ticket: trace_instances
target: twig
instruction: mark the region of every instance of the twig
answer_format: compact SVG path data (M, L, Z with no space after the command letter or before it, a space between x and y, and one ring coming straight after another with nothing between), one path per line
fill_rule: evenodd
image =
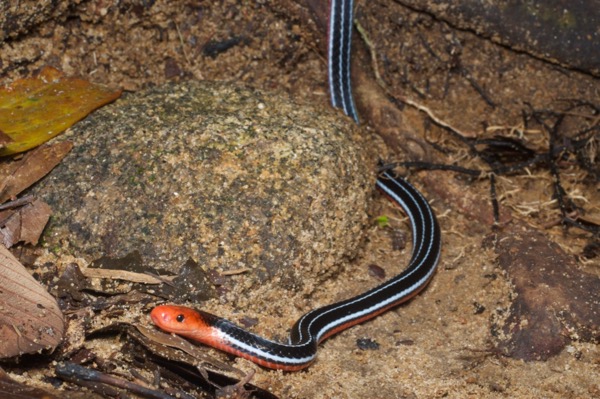
M85 382L92 382L120 388L147 398L158 399L176 399L173 397L157 390L151 389L129 381L119 378L94 370L69 362L61 363L56 366L56 373L59 377L77 384L89 386L86 384L81 384Z
M188 65L192 65L190 59L187 54L185 43L182 36L179 26L175 21L175 25L178 36L184 57Z
M493 210L494 222L495 226L499 224L499 204L497 198L496 189L495 178L495 174L491 173L490 176L490 193Z
M0 206L0 210L10 209L14 208L31 203L34 199L34 195L27 195L13 201L9 201L1 205Z

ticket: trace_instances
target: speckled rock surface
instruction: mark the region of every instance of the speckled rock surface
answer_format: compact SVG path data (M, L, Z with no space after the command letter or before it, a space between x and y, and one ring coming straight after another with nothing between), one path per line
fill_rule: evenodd
M130 95L95 113L65 136L75 142L74 150L35 190L53 207L54 215L45 235L45 244L90 260L105 256L121 256L139 249L145 262L156 268L175 272L190 256L207 270L225 271L248 268L248 287L277 275L286 286L301 287L301 276L309 273L324 276L337 271L342 260L355 254L366 219L365 208L374 183L374 166L366 163L356 143L358 131L352 122L334 111L296 105L287 97L219 83L187 82L179 85L171 84Z

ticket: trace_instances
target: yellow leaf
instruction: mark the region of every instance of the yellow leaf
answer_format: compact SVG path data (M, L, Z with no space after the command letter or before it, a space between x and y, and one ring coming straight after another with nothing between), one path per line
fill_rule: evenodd
M4 148L0 148L0 156L8 155L22 152L35 147L54 137L87 115L93 110L114 100L120 96L121 90L114 91L78 78L65 77L62 72L50 67L44 67L36 77L18 80L8 87L0 88L0 131L9 137L11 141L5 143Z

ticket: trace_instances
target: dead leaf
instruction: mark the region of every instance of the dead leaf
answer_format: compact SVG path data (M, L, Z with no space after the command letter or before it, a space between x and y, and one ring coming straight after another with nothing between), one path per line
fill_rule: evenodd
M44 202L42 200L36 199L30 205L24 206L21 215L21 221L22 219L20 242L21 240L27 244L36 245L48 221L51 214L51 208Z
M87 279L82 273L79 267L76 263L69 263L66 267L63 273L59 278L56 284L55 294L58 298L65 299L69 299L76 302L81 302L84 298L82 291L88 287Z
M47 174L69 153L73 146L72 142L64 142L43 146L27 153L21 158L17 160L6 160L0 164L0 203L12 199L17 195Z
M16 81L10 87L0 88L0 131L9 136L12 141L4 143L4 148L0 148L0 156L8 155L22 152L35 147L54 137L87 115L93 110L114 100L120 96L121 90L114 91L79 78L65 77L62 72L50 67L44 67L37 76Z
M113 293L117 290L122 290L121 280L137 284L150 285L163 284L158 287L150 287L152 294L164 298L176 298L180 301L198 302L212 298L216 296L216 290L204 270L191 258L182 266L176 276L168 275L158 275L159 271L152 268L144 262L139 251L134 251L122 257L116 257L104 256L93 261L82 273L89 278L100 278L105 294ZM150 288L138 285L133 288L146 293Z
M46 203L36 198L30 203L16 209L7 210L0 212L0 239L5 247L9 248L21 241L27 244L36 245L51 214L51 209Z
M3 211L0 215L0 237L1 243L4 247L9 248L15 243L18 242L18 238L20 235L20 211L12 209L11 210Z
M187 362L192 365L202 364L212 369L216 368L225 371L234 372L239 374L242 372L234 368L228 364L216 359L208 354L206 349L195 345L181 337L173 334L168 334L154 329L150 329L140 325L136 325L135 328L145 337L152 342L165 347L178 349L184 352L188 355L192 357L192 361Z
M6 160L0 163L0 204L13 198L51 171L64 157L71 149L73 145L69 141L55 144L43 146L33 150L16 160ZM36 245L51 213L49 206L40 200L30 200L22 204L17 200L0 211L0 239L7 248L21 241Z
M32 353L45 349L53 349L62 341L65 327L63 314L60 310L56 301L28 272L25 268L4 246L0 245L0 358L12 357L27 353Z

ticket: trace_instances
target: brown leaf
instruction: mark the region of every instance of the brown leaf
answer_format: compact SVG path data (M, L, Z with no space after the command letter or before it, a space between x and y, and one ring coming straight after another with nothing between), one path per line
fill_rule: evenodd
M204 348L195 345L177 335L164 333L155 329L150 329L140 325L134 327L145 337L150 341L145 341L145 345L158 344L160 349L158 353L170 352L168 348L176 348L184 352L192 358L187 360L188 363L195 365L199 364L208 365L212 368L216 368L227 371L234 372L239 371L226 363L222 362L211 356L207 352ZM186 362L182 357L175 356L178 360ZM170 358L167 354L165 358Z
M51 209L44 201L37 199L30 204L22 208L21 217L22 222L21 227L21 233L20 240L28 244L36 245L43 230L51 214Z
M70 142L63 142L50 145L41 146L29 152L21 158L17 160L9 160L0 164L0 204L14 197L40 179L48 173L65 157L74 145Z
M64 333L64 319L56 301L28 272L25 268L4 246L0 245L0 358L12 357L26 353L33 353L43 349L53 349L62 341Z
M2 212L2 221L0 229L0 238L1 242L0 244L7 248L9 248L19 241L18 238L20 235L20 211L15 209Z
M51 214L51 209L46 203L38 199L34 199L31 203L19 208L0 212L0 239L5 247L9 248L19 242L24 242L28 244L37 244L39 238Z

